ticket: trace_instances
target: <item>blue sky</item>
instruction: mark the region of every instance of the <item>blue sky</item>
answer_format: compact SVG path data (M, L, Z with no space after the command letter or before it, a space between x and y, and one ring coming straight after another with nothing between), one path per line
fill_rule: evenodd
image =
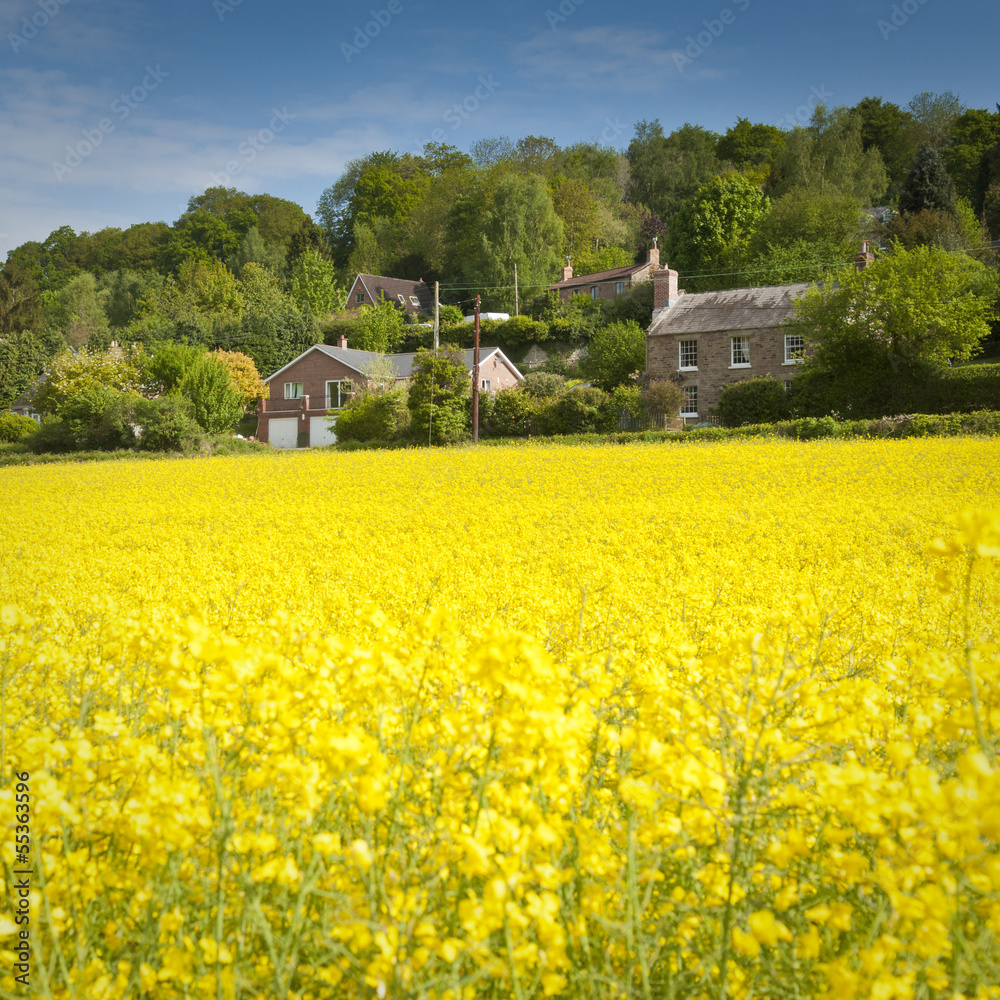
M217 183L291 199L313 214L317 200L351 158L379 149L418 150L432 138L466 149L483 136L548 135L562 145L585 140L626 148L636 120L659 118L667 132L688 121L722 132L740 116L784 126L806 120L816 100L849 105L870 94L905 105L916 92L952 90L969 106L993 108L1000 96L996 59L1000 7L995 0L902 0L895 2L746 0L630 5L602 0L524 0L498 5L436 0L340 0L336 2L252 0L0 0L0 259L24 240L41 239L62 224L79 231L178 218L190 197Z

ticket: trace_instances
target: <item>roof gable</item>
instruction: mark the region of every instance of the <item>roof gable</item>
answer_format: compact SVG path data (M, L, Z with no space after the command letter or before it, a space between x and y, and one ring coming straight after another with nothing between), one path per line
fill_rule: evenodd
M624 266L590 274L576 275L568 279L562 280L550 286L549 289L564 289L580 285L590 285L604 281L633 277L639 272L650 267L650 262L645 262Z
M359 280L372 300L377 302L380 292L384 294L386 300L402 306L409 312L421 312L429 313L433 311L433 295L427 284L421 280L392 278L364 273L359 273L355 280L352 291ZM411 300L411 296L416 297L419 305L415 306ZM403 303L399 302L399 296L403 296Z

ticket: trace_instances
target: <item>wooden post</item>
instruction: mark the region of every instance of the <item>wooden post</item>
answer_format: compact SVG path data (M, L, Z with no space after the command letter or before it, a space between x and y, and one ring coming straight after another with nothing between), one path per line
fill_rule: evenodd
M474 354L472 412L472 435L473 443L477 443L479 434L479 363L480 319L480 295L477 294L475 300L474 323Z
M515 296L515 316L519 315L519 304L518 281L517 265L515 261L514 266L514 274Z
M439 347L439 282L435 280L434 287L434 304L433 337L433 345L435 352Z

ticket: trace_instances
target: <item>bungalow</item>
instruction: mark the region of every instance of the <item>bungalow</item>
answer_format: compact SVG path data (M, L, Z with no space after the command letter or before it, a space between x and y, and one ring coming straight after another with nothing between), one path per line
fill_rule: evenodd
M350 398L352 384L364 379L380 355L348 348L346 337L340 336L337 346L315 345L264 380L270 390L270 398L258 400L257 440L283 448L305 447L331 444L337 439L329 418L337 414ZM494 392L517 384L524 377L499 348L480 348L480 391ZM411 376L415 353L389 355L396 381L404 381ZM470 379L473 372L474 350L463 351Z
M378 276L369 274L358 273L347 297L346 310L356 310L365 305L374 305L379 299L380 295L409 314L432 314L434 306L432 291L422 279L416 281Z
M548 290L557 292L561 301L565 301L575 294L587 294L594 299L612 299L630 290L634 285L650 279L660 268L659 251L654 241L654 246L649 250L646 262L574 277L571 261L567 257L567 264L562 270L561 280L553 285L549 286Z

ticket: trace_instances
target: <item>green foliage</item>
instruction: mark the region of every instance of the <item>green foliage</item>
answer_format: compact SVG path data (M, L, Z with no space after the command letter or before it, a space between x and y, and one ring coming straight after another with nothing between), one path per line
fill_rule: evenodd
M45 323L51 329L58 332L70 347L106 345L109 324L105 306L107 292L99 289L97 280L92 273L82 272L68 279L58 290L45 294Z
M300 310L319 316L337 312L344 307L348 291L337 280L336 268L332 261L326 260L315 250L308 249L296 259L291 271L290 282L290 295Z
M241 242L241 234L233 230L221 217L199 208L182 216L175 226L169 240L160 248L159 259L160 267L169 273L176 273L185 265L216 261L225 263L234 262Z
M287 249L280 244L266 242L261 234L258 225L252 225L243 237L235 257L233 270L240 277L244 267L247 263L254 263L266 268L278 276L283 275L286 269Z
M953 181L946 168L941 154L930 144L926 144L920 149L903 185L899 200L899 211L904 214L931 211L945 212L954 215L956 211L957 192Z
M156 345L144 361L144 382L155 391L167 394L180 392L181 386L189 370L205 356L204 348L193 346L167 343Z
M598 387L607 390L626 383L632 375L645 370L646 337L643 328L633 321L609 323L596 331L588 346L588 353L581 365L584 375Z
M738 118L736 124L729 129L716 145L716 156L723 161L727 161L738 169L771 164L784 146L785 133L775 126L764 124L754 124L744 118Z
M403 312L392 302L385 300L384 295L380 293L379 300L373 305L366 305L357 310L357 317L353 326L353 337L350 343L351 348L385 354L394 352L404 337L406 324Z
M496 334L506 345L513 346L541 342L547 339L549 335L549 326L544 322L533 320L529 315L512 316L509 320L497 323L491 332Z
M959 195L974 203L981 203L983 191L981 181L989 151L1000 141L1000 111L990 112L984 109L967 109L954 121L948 142L942 153L947 169L954 181Z
M42 297L38 285L25 268L13 260L9 260L0 270L0 339L35 330L40 326L42 317Z
M771 423L786 419L790 413L788 398L784 383L769 375L757 376L727 385L722 390L718 406L718 414L724 427L737 427L747 424Z
M65 399L56 409L56 421L44 420L41 428L28 442L34 450L70 451L75 450L111 450L134 447L136 442L135 404L138 397L135 393L121 391L106 385L92 385ZM44 442L51 444L50 448L39 447Z
M194 405L190 399L177 393L158 398L136 400L134 406L135 418L141 430L137 444L140 449L146 451L192 451L198 449L202 439L202 429L194 418Z
M769 201L756 186L739 174L715 178L702 188L680 208L673 222L667 239L666 254L671 266L680 271L689 291L701 291L739 286L742 271L747 264L751 242L769 207Z
M536 399L551 399L566 391L566 385L565 378L560 374L542 371L532 371L525 375L520 387L526 396Z
M28 331L0 335L0 409L7 409L21 394L30 389L54 352L64 347L60 338L44 337Z
M417 351L413 364L407 402L411 417L412 434L417 443L452 443L462 439L467 435L465 401L470 391L470 382L463 354L452 346L444 346L436 351L424 349Z
M862 147L865 152L875 149L881 156L888 175L888 190L877 197L881 201L883 196L893 199L897 196L905 176L918 148L918 125L913 115L896 104L877 97L866 97L851 110L860 120Z
M980 364L951 368L937 374L936 383L933 393L938 413L962 413L983 410L1000 411L1000 364Z
M337 416L335 428L338 441L389 441L406 432L409 425L409 414L406 401L406 393L401 389L393 389L382 393L362 393L350 400Z
M209 432L220 432L231 428L244 413L244 406L239 392L233 385L227 367L216 359L207 356L201 358L188 368L179 386L180 392L190 400L192 405L192 415L200 427Z
M9 413L0 413L0 442L7 443L17 442L36 432L38 428L36 421L31 418L8 412Z
M608 394L596 387L581 387L563 393L557 397L551 408L556 418L557 433L578 433L605 432L611 430L614 424L614 416L610 408Z
M671 379L650 379L646 378L642 393L646 411L652 415L664 417L671 420L677 417L686 397L680 386Z
M534 408L531 394L519 387L510 387L498 391L493 401L493 405L488 428L491 437L519 437L529 434Z
M39 413L60 413L61 407L78 395L106 389L137 396L142 389L144 372L144 356L140 348L109 351L91 351L84 348L76 353L66 352L55 358L48 367L46 380L35 389L31 400Z

